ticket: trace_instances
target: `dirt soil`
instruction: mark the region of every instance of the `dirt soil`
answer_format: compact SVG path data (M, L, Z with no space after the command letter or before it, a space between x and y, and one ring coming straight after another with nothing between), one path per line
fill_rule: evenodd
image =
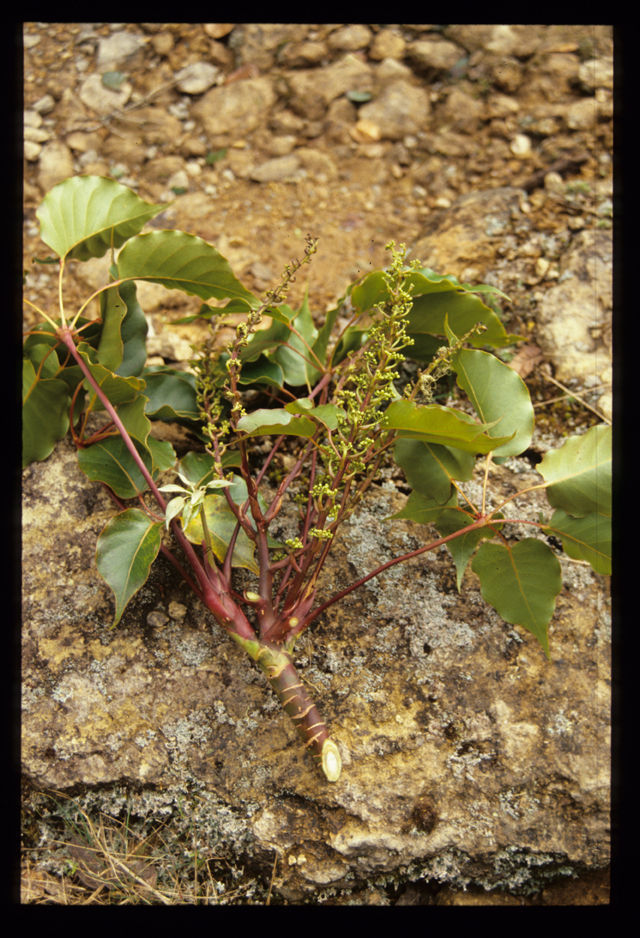
M168 205L154 225L182 228L215 243L248 288L260 293L276 283L285 264L302 252L307 231L320 239L313 266L293 286L289 302L300 302L308 282L311 307L319 319L355 278L386 263L388 240L414 246L462 195L509 186L525 191L528 220L538 239L506 249L497 243L495 261L477 269L441 270L468 279L485 277L511 295L503 310L506 326L536 342L535 295L559 281L561 254L577 231L612 227L612 30L606 26L543 26L321 25L26 23L24 30L24 260L28 297L56 316L57 288L53 268L33 262L48 255L39 237L35 212L46 191L57 182L76 173L109 175L134 188L141 197ZM199 301L151 290L145 296L153 327L150 352L168 362L185 358L184 347L202 338L202 324L176 325L175 320L198 309ZM553 412L555 433L599 420L578 402L563 400ZM77 271L86 281L67 285L66 304L84 300L93 272ZM559 389L534 380L532 396L538 401L562 395ZM221 91L234 97L230 115L221 106ZM494 275L512 261L507 283ZM25 312L25 326L33 324L33 313ZM457 904L455 895L439 904Z

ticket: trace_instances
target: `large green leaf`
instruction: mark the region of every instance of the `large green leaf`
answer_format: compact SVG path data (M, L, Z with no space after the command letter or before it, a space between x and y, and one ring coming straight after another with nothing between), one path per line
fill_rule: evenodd
M409 400L403 399L392 402L384 413L383 422L387 428L396 430L399 437L418 439L428 442L449 446L472 453L487 453L509 440L511 437L492 437L487 432L492 424L479 424L471 417L462 411L436 404L419 405Z
M472 561L472 569L479 576L483 598L494 607L505 621L527 628L538 640L549 657L548 625L554 611L556 598L562 587L561 564L548 546L540 540L529 538L510 545L485 542L480 546Z
M433 443L426 443L420 440L400 439L395 443L394 454L395 461L403 470L409 484L414 490L432 498L437 502L443 503L449 498L453 479L466 481L472 478L475 461L474 454Z
M498 523L491 526L484 526L468 532L447 542L447 546L454 561L456 568L457 587L460 592L463 577L469 560L480 541L488 537L493 537L502 525ZM452 508L443 510L434 522L441 536L445 537L467 526L473 520L468 513L459 508Z
M307 416L294 416L286 410L278 408L272 409L259 409L240 418L237 425L238 430L245 432L248 436L265 435L289 435L305 437L312 437L317 429L317 424Z
M148 326L146 317L137 299L135 282L131 281L120 284L118 291L127 308L126 314L121 326L121 337L123 345L123 357L121 363L115 370L117 374L124 376L131 376L140 375L144 367L147 358L146 347L146 341Z
M102 257L111 246L118 248L129 238L138 233L146 222L166 206L144 202L128 188L113 180L98 176L76 176L59 183L48 192L36 213L40 223L42 240L62 258L66 257L84 260L94 257Z
M607 516L611 515L612 485L612 427L602 424L593 427L583 435L570 437L557 449L547 453L536 468L549 485L546 491L550 504L574 516L583 516L594 512Z
M125 510L107 523L98 540L96 558L98 570L115 594L116 606L113 625L118 623L128 602L146 581L153 563L160 549L163 523L152 521L143 511L134 508Z
M524 451L530 445L534 424L534 412L527 387L516 372L493 355L480 350L462 349L453 356L452 364L457 376L457 383L466 393L481 421L494 424L489 435L511 436L508 442L494 448L494 456L501 457L516 455Z
M177 289L205 300L215 297L219 299L231 298L245 300L248 308L259 305L258 299L243 286L234 275L228 262L212 245L198 237L179 230L161 230L141 234L128 240L119 254L117 264L120 278L155 282L171 289Z
M135 376L128 377L120 376L94 360L95 352L83 342L77 348L78 352L84 360L94 379L116 410L127 432L145 447L152 424L144 412L148 397L141 393L145 387L145 381ZM96 393L86 380L87 390L92 394ZM102 406L98 399L95 405L97 410Z
M408 355L416 360L430 360L436 350L443 343L436 337L445 336L445 320L448 316L449 324L458 337L464 335L480 322L486 327L484 332L471 338L471 345L500 347L512 344L518 338L507 333L495 312L474 294L483 292L504 296L498 289L484 285L476 287L459 283L455 278L439 275L426 268L419 271L407 271L406 285L414 297L413 305L408 315L407 331L415 341ZM350 290L351 300L356 310L369 311L388 299L389 293L382 271L373 271Z
M195 376L186 372L181 372L170 369L163 369L158 371L144 370L143 375L146 382L145 395L148 399L146 410L147 415L156 420L183 422L191 423L199 420L199 411L197 401Z
M299 309L294 313L288 307L279 307L288 314L293 313L289 318L289 329L295 328L296 332L291 331L286 341L286 345L279 346L271 357L273 361L280 365L284 373L285 383L293 387L298 387L304 385L310 386L320 373L314 364L313 346L318 336L309 307L307 292Z
M597 573L607 575L611 574L611 517L594 512L581 517L572 517L560 508L554 512L548 526L544 528L545 533L552 534L560 537L566 554L575 559L588 561Z
M394 519L404 519L427 525L437 523L444 509L457 505L457 496L455 492L448 498L444 504L417 491L412 491L409 496L403 508L398 512L391 516Z
M22 464L25 466L36 460L44 460L51 454L57 441L64 437L69 427L69 417L70 395L67 383L57 378L38 378L32 361L25 359L23 363L23 381L22 444Z
M121 327L127 311L127 307L119 292L118 288L114 286L103 292L100 296L100 302L101 316L103 325L99 344L97 357L99 362L112 371L116 371L122 362L124 346L121 334Z
M107 484L120 498L133 498L139 493L147 490L148 486L140 470L121 437L113 436L94 443L78 451L78 465L90 480ZM148 470L151 471L152 466L150 453L140 446L136 446L138 451Z
M236 527L236 518L224 494L211 494L204 497L203 503L208 530L211 536L213 552L220 562L224 561L230 540ZM232 560L232 566L246 568L257 574L259 570L255 557L255 544L242 529L238 534ZM201 544L204 540L204 533L200 517L196 515L186 527L185 532L188 539L194 543ZM228 490L233 501L240 506L246 499L247 495L245 483L238 479Z

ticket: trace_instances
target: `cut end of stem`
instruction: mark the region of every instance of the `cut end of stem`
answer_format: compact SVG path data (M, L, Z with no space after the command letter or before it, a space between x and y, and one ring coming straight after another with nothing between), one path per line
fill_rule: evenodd
M322 745L321 756L321 763L323 771L328 781L333 782L337 781L340 777L342 765L339 751L337 745L330 739L326 739Z

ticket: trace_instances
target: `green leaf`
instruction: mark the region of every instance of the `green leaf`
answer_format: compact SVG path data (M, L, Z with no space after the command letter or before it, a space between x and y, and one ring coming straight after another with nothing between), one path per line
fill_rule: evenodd
M508 442L494 448L494 455L500 457L516 455L524 451L530 444L534 425L534 411L526 385L515 371L492 354L480 350L462 349L453 356L452 363L457 375L457 383L466 393L481 421L487 424L494 423L489 435L511 436Z
M248 436L265 435L289 435L305 437L312 437L317 429L317 424L307 417L295 417L286 410L276 408L272 409L259 409L240 418L237 425L238 430L245 432Z
M340 416L344 416L344 410L336 405L329 404L314 406L312 401L308 398L300 398L285 405L285 410L293 415L300 414L316 421L328 429L333 430L337 428Z
M115 372L122 376L133 376L140 375L144 367L147 358L146 347L146 341L148 326L146 317L137 299L135 282L125 282L118 287L119 293L126 305L127 311L121 326L121 337L123 345L123 358Z
M224 561L230 540L236 527L236 518L224 495L212 494L204 496L203 505L208 529L211 536L213 552L220 562ZM258 575L259 569L255 559L255 544L242 529L238 534L233 555L232 566L247 568ZM204 533L200 517L196 515L185 528L186 537L194 543L201 544L204 540ZM237 497L241 489L235 488L228 489L234 502L241 504L246 497L246 487L244 497Z
M166 206L148 203L138 197L129 189L114 180L98 176L75 176L56 185L48 192L36 213L40 223L42 240L62 258L66 257L84 260L94 257L102 257L111 246L118 248L128 239L137 234L148 220L160 212Z
M420 361L429 361L442 343L437 337L445 336L445 318L448 317L449 325L458 336L466 335L477 322L486 326L484 333L471 337L471 345L500 347L512 344L518 337L507 333L496 313L474 294L483 292L502 295L498 289L484 285L474 286L459 283L454 277L439 275L425 268L419 271L407 271L406 284L415 298L408 316L407 331L414 341L409 354L412 359ZM373 271L350 290L351 299L355 309L365 312L386 301L389 295L382 271Z
M581 517L573 517L561 509L557 509L551 518L548 526L543 529L545 533L560 537L566 554L574 559L588 561L596 573L607 575L611 574L611 517L594 512Z
M66 383L56 378L38 378L33 364L29 359L23 361L23 381L22 444L22 465L26 466L32 462L46 459L52 452L57 441L64 437L69 427L70 392Z
M99 344L97 357L99 362L112 371L116 371L122 362L124 349L121 333L121 327L127 311L126 305L119 293L118 288L114 286L103 292L100 296L100 308L103 325Z
M152 460L152 475L154 479L161 473L171 468L175 465L177 457L172 445L167 441L159 440L149 435L147 442L147 446L151 454Z
M146 414L154 420L159 420L191 423L199 421L200 417L198 408L195 384L195 376L185 372L181 372L170 369L154 371L146 370L142 374L146 382L145 394L148 399L146 406Z
M484 332L472 336L469 341L472 346L479 347L484 346L501 347L512 345L519 337L507 333L497 315L477 297L461 288L453 290L449 288L416 297L408 317L407 331L416 344L411 350L411 357L417 357L416 349L421 349L421 340L434 336L445 336L445 317L456 336L460 337L467 333L478 323L484 324L486 328Z
M142 378L120 376L93 360L95 353L86 343L80 343L77 349L90 371L94 379L116 410L128 433L145 446L152 425L145 413L147 397L141 393L145 386L145 382ZM85 378L85 384L89 393L95 396L95 392ZM95 404L96 409L102 406L99 400Z
M130 239L122 249L117 262L119 278L150 281L197 296L204 300L214 297L220 299L229 298L245 300L252 307L259 305L259 300L237 280L225 258L210 244L198 237L179 230L160 230L142 234Z
M319 332L315 327L308 304L307 292L298 311L294 312L284 305L278 309L285 312L288 322L289 334L286 338L286 345L280 344L270 358L282 368L286 384L295 387L306 385L310 387L313 380L317 378L320 373L314 366L312 349ZM291 331L295 327L296 333Z
M481 540L493 537L502 526L498 523L491 526L484 526L468 532L447 542L447 546L456 567L457 588L460 592L463 577L469 560L473 554ZM469 514L461 508L443 510L434 522L441 536L445 537L465 527L474 520Z
M255 361L244 362L238 379L238 383L244 386L274 386L278 388L283 388L285 381L285 377L281 367L275 362L269 360L266 355L262 355Z
M537 638L549 657L548 625L554 611L556 598L562 587L561 564L548 546L540 540L529 538L512 545L505 545L486 542L481 545L472 561L472 569L479 576L483 598L494 607L505 621L525 628Z
M383 422L387 428L396 430L399 437L412 438L453 447L472 453L486 453L508 441L509 437L490 437L486 431L492 424L479 424L471 417L462 411L436 404L420 405L405 399L392 402L384 413Z
M139 493L146 491L148 486L134 459L120 436L113 436L92 444L78 451L78 465L91 481L102 482L109 486L115 494L122 498L133 498ZM148 470L152 471L152 459L150 451L136 443L136 448Z
M412 439L400 439L395 444L394 455L395 461L403 470L408 483L414 490L432 498L437 502L444 503L450 496L453 479L466 481L472 478L475 462L474 454L433 443L428 443Z
M96 558L98 570L115 594L116 607L113 625L118 623L128 602L146 581L153 563L161 547L162 522L153 522L145 513L138 509L127 509L108 522L98 540Z
M455 491L443 504L417 491L412 491L409 496L405 505L400 511L391 516L394 519L403 519L413 521L420 524L436 524L444 509L450 506L456 506L457 498Z
M611 516L612 484L612 427L602 424L593 427L583 435L570 437L557 449L547 453L536 468L549 485L546 491L550 504L574 516L582 516L593 513Z

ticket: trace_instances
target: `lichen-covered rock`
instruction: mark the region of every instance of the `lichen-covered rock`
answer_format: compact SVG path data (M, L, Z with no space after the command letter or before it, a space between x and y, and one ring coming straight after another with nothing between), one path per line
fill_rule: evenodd
M451 564L444 549L391 569L328 611L299 645L296 659L341 749L345 769L339 782L328 786L253 664L225 637L162 559L115 629L111 629L112 599L94 567L95 538L111 513L109 500L77 470L71 446L63 441L49 459L24 471L24 672L23 767L26 778L37 787L60 790L133 785L138 805L195 790L192 810L227 830L231 811L234 834L222 837L221 851L241 851L259 864L282 858L274 888L286 899L308 901L321 890L337 893L358 883L427 881L530 893L555 877L605 867L608 861L609 612L603 581L581 565L563 562L564 581L551 634L552 659L549 663L533 638L507 625L482 602L471 573L458 595ZM404 501L390 482L375 488L345 528L325 577L325 590L340 589L387 558L416 547L426 535L420 526L386 520ZM524 463L515 461L519 488L536 480ZM506 467L497 474L498 490L508 494Z

